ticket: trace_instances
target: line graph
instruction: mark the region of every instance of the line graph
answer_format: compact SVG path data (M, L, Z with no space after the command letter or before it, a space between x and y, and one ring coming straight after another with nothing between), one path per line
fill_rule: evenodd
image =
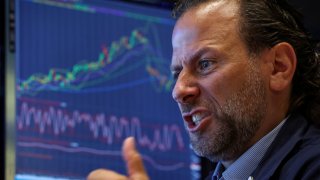
M120 139L124 139L125 137L132 136L136 137L138 144L144 147L148 147L148 149L153 151L157 149L161 151L167 151L171 149L174 144L176 144L178 149L183 149L185 145L182 138L180 127L176 125L163 125L163 127L159 129L154 129L153 138L149 138L148 136L144 135L141 126L141 121L136 116L130 119L123 117L118 118L112 114L108 119L104 113L93 115L86 113L82 113L76 110L71 113L51 107L47 110L40 110L28 105L27 103L23 103L21 107L20 114L17 118L17 122L18 130L22 130L27 129L31 126L38 126L40 134L45 134L46 129L52 128L54 135L59 135L66 132L69 129L75 129L78 124L85 123L95 139L101 137L106 139L107 144L112 144L114 138Z
M178 108L171 96L172 87L174 82L169 69L171 56L171 42L170 38L174 22L170 16L170 12L159 8L139 6L118 1L92 0L71 1L45 0L22 0L17 3L18 16L17 21L16 76L16 172L17 176L58 177L68 179L85 179L89 172L98 168L106 168L122 173L126 173L126 168L120 153L123 140L129 136L135 136L137 147L141 153L150 177L154 180L170 179L174 177L181 179L190 179L190 151L186 135Z
M34 148L49 149L53 150L52 149L69 153L87 153L95 155L104 156L117 156L121 158L122 156L121 152L119 151L98 150L96 149L84 147L75 147L77 148L71 147L65 147L57 145L48 144L33 142L28 143L26 142L18 142L18 146L30 148ZM166 164L164 165L157 162L151 157L147 155L142 154L142 159L153 166L156 169L162 171L174 171L185 167L187 165L184 163L180 162L173 164Z
M102 44L102 50L99 54L98 60L94 61L86 61L75 65L68 70L68 69L51 68L47 74L34 74L30 76L25 80L21 80L17 88L18 94L28 94L35 95L38 91L49 90L67 92L81 92L82 89L125 75L131 71L140 67L140 66L144 66L150 77L134 80L133 82L110 86L97 89L85 89L83 93L102 91L110 91L133 86L141 84L141 83L158 82L158 86L155 86L159 91L162 86L168 92L171 88L173 81L169 74L163 74L158 70L152 66L152 63L159 63L159 59L155 60L156 57L148 57L135 62L130 66L123 66L135 56L145 52L149 53L154 53L154 48L148 43L149 41L140 31L135 29L131 33L129 37L124 36L117 41L112 42L109 48ZM156 33L154 27L147 26L141 30L148 32L151 27L152 32ZM117 57L119 59L114 62Z

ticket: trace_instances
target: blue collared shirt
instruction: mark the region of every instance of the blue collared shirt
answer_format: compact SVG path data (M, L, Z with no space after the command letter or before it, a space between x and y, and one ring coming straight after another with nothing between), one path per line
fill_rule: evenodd
M247 180L252 172L253 172L258 165L261 160L269 147L279 132L281 128L286 120L285 118L277 127L276 127L270 132L262 138L239 157L236 161L232 162L222 162L226 169L222 174L224 180ZM214 177L215 173L214 173L212 177Z

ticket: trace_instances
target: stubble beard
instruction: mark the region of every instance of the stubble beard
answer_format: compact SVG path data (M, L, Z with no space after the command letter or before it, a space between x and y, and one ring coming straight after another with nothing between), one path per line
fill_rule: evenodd
M226 160L224 161L233 160L241 155L246 149L250 140L251 140L260 126L262 119L266 112L266 94L264 85L261 76L257 71L253 64L251 64L245 81L239 91L235 92L226 102L224 106L219 106L217 102L213 99L205 101L203 105L212 110L215 123L216 126L214 130L207 128L204 132L194 133L190 133L190 141L193 148L196 153L213 161Z

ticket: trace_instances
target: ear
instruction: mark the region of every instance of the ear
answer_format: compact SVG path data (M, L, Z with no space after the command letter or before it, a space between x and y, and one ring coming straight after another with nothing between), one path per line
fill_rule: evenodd
M270 82L270 88L275 91L281 91L285 89L291 85L292 80L296 67L297 62L296 55L294 49L289 43L283 42L276 45L272 48L274 51L273 67L273 71L271 75Z

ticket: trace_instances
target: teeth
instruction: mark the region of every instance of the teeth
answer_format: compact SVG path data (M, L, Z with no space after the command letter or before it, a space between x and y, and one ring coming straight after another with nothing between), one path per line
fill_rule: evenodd
M194 124L195 122L195 125L198 125L203 117L201 114L196 114L192 116L192 120Z

